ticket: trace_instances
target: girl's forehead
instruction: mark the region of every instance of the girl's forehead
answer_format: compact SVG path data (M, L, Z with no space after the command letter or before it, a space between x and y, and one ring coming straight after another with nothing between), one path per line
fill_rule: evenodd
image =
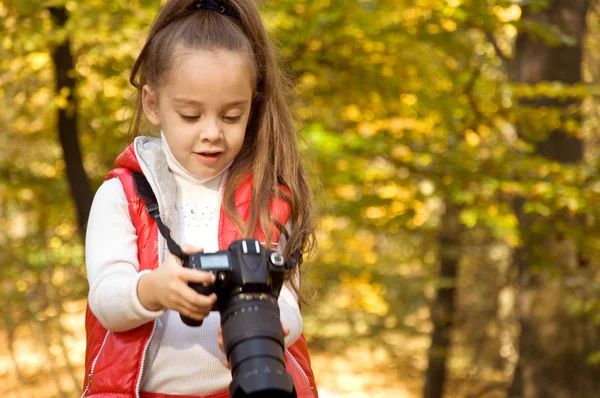
M197 50L191 51L180 51L173 54L172 67L165 74L161 80L161 91L165 91L170 97L203 97L207 98L214 97L234 96L241 97L252 96L254 81L254 72L251 62L241 53L223 50L213 51Z

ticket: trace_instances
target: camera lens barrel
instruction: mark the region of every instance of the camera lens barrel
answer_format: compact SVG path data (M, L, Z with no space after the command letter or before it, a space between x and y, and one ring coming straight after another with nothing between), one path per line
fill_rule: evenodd
M243 298L234 297L225 305L226 310L221 313L221 321L225 350L232 368L232 382L229 390L231 398L261 397L292 398L296 397L293 381L289 373L285 370L284 351L284 339L277 302L273 296L257 295L249 300L247 295Z
M231 363L235 363L237 365L231 369L235 371L237 366L242 363L246 359L256 357L269 357L275 360L280 360L282 350L277 341L269 338L259 338L251 344L238 344L231 349L229 356Z
M277 304L265 301L251 300L238 301L237 305L229 305L226 312L222 316L222 324L225 348L228 352L236 345L246 340L259 337L264 338L268 338L279 344L283 350L284 340L282 328L279 317L279 310Z
M239 367L230 386L229 391L231 398L297 398L292 378L277 360L269 357L256 357L243 362Z

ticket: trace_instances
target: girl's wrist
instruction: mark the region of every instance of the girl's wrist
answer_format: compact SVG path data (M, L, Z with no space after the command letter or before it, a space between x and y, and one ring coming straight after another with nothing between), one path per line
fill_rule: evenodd
M148 272L141 276L138 281L137 288L137 293L138 299L144 308L150 311L159 311L164 309L160 302L156 299L155 292L157 291L156 280L156 272Z

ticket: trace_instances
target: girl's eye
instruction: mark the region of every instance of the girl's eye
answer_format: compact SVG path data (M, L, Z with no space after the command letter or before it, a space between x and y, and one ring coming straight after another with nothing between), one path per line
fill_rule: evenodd
M197 120L200 119L200 116L193 116L180 114L181 118L186 121L192 122Z
M240 120L242 115L237 115L239 116L225 116L222 118L228 122L236 122Z

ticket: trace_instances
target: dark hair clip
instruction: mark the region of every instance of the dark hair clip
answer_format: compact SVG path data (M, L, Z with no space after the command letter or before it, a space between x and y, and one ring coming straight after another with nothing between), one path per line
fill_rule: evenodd
M201 9L209 10L214 11L221 14L226 15L237 18L236 14L228 7L222 3L217 1L213 1L199 0L194 3L193 8L200 10Z

